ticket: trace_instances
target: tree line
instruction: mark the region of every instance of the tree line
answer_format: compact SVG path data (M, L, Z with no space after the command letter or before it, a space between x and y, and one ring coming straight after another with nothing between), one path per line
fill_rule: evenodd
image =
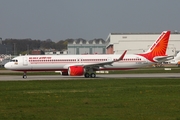
M54 49L58 51L63 51L61 50L67 49L67 44L70 43L74 43L72 42L76 40L76 41L80 40L87 41L81 38L77 39L71 39L61 40L57 42L53 42L51 39L43 40L33 40L29 38L27 39L14 39L10 38L12 39L6 39L2 41L2 44L6 45L10 45L12 48L12 53L11 51L12 55L15 49L17 55L18 54L26 54L27 52L27 50L30 54L32 50L40 50L44 51L46 49ZM95 39L98 40L103 40L101 39Z

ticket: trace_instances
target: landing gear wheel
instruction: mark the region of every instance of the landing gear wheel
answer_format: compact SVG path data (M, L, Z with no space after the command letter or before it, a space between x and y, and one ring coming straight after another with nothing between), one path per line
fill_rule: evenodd
M93 78L97 77L96 76L96 74L95 73L91 73L90 77Z
M22 77L25 79L27 78L26 72L25 70Z
M90 74L89 76L89 73L85 73L84 76L85 78L89 78Z
M23 75L23 78L26 79L28 77L25 75Z

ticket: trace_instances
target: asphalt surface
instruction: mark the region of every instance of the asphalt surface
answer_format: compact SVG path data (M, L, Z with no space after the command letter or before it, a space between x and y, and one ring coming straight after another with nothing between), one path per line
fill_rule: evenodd
M107 78L113 78L111 79L116 78L180 78L180 74L178 73L152 73L148 74L97 74L97 77L95 78L84 78L84 76L69 76L53 75L30 75L26 77L28 78L24 79L23 80L22 76L16 75L0 75L0 81L24 81L41 80L80 80L97 79L101 79L103 80Z

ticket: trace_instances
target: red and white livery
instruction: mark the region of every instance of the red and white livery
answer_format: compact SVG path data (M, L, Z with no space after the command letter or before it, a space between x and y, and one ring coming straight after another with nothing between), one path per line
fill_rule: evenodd
M64 75L76 76L80 76L84 75L86 78L91 77L93 78L96 77L95 71L106 70L123 70L134 69L142 67L151 65L158 62L163 62L169 60L170 56L166 56L166 51L168 44L170 33L170 31L163 31L161 35L158 38L152 45L147 52L139 54L126 54L127 50L126 52L125 50L123 54L106 54L98 55L100 54L90 55L38 55L31 55L19 56L14 58L9 62L5 64L5 68L8 69L16 71L24 71L23 78L27 78L26 74L28 70L29 71L61 71L63 76Z

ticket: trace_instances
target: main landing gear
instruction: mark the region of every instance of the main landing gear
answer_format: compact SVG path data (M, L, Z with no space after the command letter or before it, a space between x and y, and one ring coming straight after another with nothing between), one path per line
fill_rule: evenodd
M91 67L89 67L85 68L85 70L84 77L87 78L95 78L96 76L95 70Z
M26 71L24 71L22 78L26 79L27 78Z
M84 75L85 78L90 78L88 77L92 78L95 78L96 76L96 74L94 73L87 73L87 71Z

